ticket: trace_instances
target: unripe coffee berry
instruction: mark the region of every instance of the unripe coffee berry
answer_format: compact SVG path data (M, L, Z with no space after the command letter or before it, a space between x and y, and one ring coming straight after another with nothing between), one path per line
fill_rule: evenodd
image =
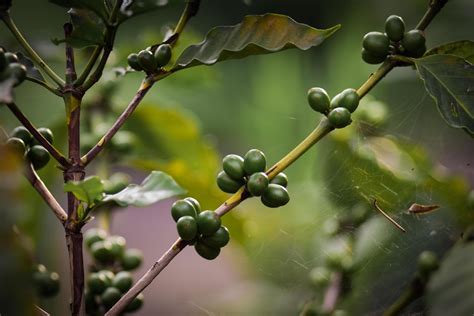
M158 67L162 67L166 65L170 60L172 56L172 47L168 44L161 44L156 50L154 56L156 60Z
M138 53L138 60L139 64L144 70L148 72L152 72L156 70L157 68L157 63L155 58L152 52L148 50L143 50Z
M138 54L134 53L131 53L127 58L128 63L131 68L137 71L142 71L143 69L139 62Z
M173 219L174 219L176 223L181 217L186 216L190 216L196 219L197 213L192 203L186 200L179 200L175 202L174 202L171 208L171 212Z
M245 154L244 159L244 169L247 175L251 175L257 172L261 172L265 171L266 165L266 158L263 152L257 149L251 149Z
M262 203L267 206L273 208L279 207L285 205L289 202L290 198L287 190L283 186L276 184L269 184L267 190L262 194L261 199Z
M200 239L200 242L205 244L210 247L217 248L221 248L227 245L230 239L230 235L228 230L225 226L221 226L215 233L209 236L204 237Z
M133 279L129 271L121 271L117 273L112 281L112 286L118 289L123 293L126 293L131 287L133 283Z
M107 236L107 234L103 229L97 228L91 228L86 231L83 236L84 242L87 247L87 248L91 248L92 245L97 242L105 240Z
M409 30L404 36L401 43L404 48L405 48L406 52L406 54L410 56L412 54L425 49L426 40L424 35L422 31L418 30Z
M26 150L26 148L25 144L22 139L16 137L12 137L7 140L6 145L7 150L17 157L19 158L23 158L25 154Z
M280 186L287 187L288 183L288 178L286 174L282 172L278 174L270 181L270 183L275 184L282 185Z
M16 137L22 139L26 146L30 145L32 141L33 137L31 133L23 126L19 126L15 128L14 128L10 135L12 137Z
M216 212L207 210L202 212L198 215L196 219L198 230L202 235L207 236L214 234L221 226L221 220L217 213Z
M372 53L373 55L377 56L384 57L388 55L390 42L387 36L380 32L368 32L363 38L362 46L368 51Z
M383 62L386 58L386 56L379 56L375 55L369 51L364 48L362 48L361 52L361 56L364 61L365 62L369 64L379 64Z
M40 169L47 165L48 161L49 163L50 157L49 152L43 147L39 145L35 145L30 148L27 154L28 159L29 159L33 166L36 170Z
M182 216L177 222L177 229L178 233L181 238L182 239L186 241L190 241L194 239L196 236L198 232L198 227L195 218L190 216Z
M329 110L330 103L330 99L326 91L322 88L316 87L312 88L308 90L307 98L308 102L312 109L320 113L327 113Z
M328 115L328 120L331 125L335 128L341 128L345 127L351 123L351 116L350 112L346 108L340 107L333 109Z
M217 176L217 184L220 189L224 192L229 193L233 193L237 192L244 183L244 181L237 181L231 178L225 171L221 171Z
M212 260L216 258L220 253L220 248L209 247L209 246L199 241L194 245L194 246L197 253L202 257L208 260Z
M403 20L400 16L395 15L391 15L386 19L385 26L385 31L389 39L394 42L399 42L403 38L405 31L405 24Z
M436 254L430 251L424 251L419 255L417 263L418 269L421 275L424 276L429 276L433 271L437 270L439 266L439 262L437 257Z
M141 250L133 248L125 250L125 251L122 256L121 261L122 266L124 270L132 270L140 266L143 260L143 255L141 251Z
M186 197L188 198L183 199L191 203L194 207L197 213L197 214L201 212L201 208L200 204L196 199L191 197Z
M352 88L349 88L344 90L334 97L331 101L331 109L337 108L338 107L342 107L348 109L351 113L355 111L357 108L359 104L360 98L356 90Z
M239 181L240 181L244 178L245 174L244 167L243 168L244 163L244 159L243 158L239 156L234 154L226 155L223 159L222 166L223 164L223 169L228 176L234 180Z
M249 178L247 184L247 191L254 196L260 196L267 189L269 182L268 176L263 172L259 172L252 174Z
M112 307L115 303L119 301L122 295L122 294L119 289L112 287L108 287L101 296L101 301L105 308L108 309Z

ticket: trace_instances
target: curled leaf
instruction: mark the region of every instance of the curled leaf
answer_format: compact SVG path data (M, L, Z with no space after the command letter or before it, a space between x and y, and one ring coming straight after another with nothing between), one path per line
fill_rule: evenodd
M268 54L292 48L297 48L301 50L305 50L318 45L340 28L340 24L328 29L317 29L307 25L299 23L287 16L274 14L246 16L241 23L233 26L219 26L212 29L206 36L203 42L199 44L190 46L181 53L172 69L187 68L200 65L211 65L217 62L227 60L244 58L251 55Z

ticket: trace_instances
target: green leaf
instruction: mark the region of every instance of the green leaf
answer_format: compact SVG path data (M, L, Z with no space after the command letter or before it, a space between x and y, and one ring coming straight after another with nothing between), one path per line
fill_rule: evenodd
M147 206L162 200L175 196L181 195L187 192L177 184L172 177L165 173L160 171L152 171L151 173L140 185L132 184L128 186L123 190L113 195L106 195L102 202L114 202L123 207L133 205L133 206L142 207Z
M428 56L438 54L454 55L463 58L469 62L474 64L474 42L469 40L458 41L452 42L435 47L427 51L424 56Z
M27 70L27 75L28 77L36 79L40 81L45 81L44 77L43 76L40 72L34 65L32 61L23 54L20 52L18 52L14 54L16 54L19 60L19 62L25 66Z
M121 22L127 19L135 16L140 14L147 13L165 6L169 4L171 0L125 0L122 5L120 9L119 21Z
M90 206L94 204L102 199L104 190L102 182L97 176L92 176L80 181L71 181L67 182L64 186L64 191L73 193L76 198L86 203Z
M426 89L436 102L440 113L444 120L452 127L465 129L469 134L474 135L474 66L462 58L451 55L434 55L414 60L420 77L424 82Z
M16 78L10 77L0 81L0 104L3 103L9 103L13 102L13 93L12 95L13 88L16 82Z
M70 8L83 9L90 12L92 11L104 20L107 20L107 15L106 10L104 5L104 1L100 0L49 0L50 2L55 4L66 8Z
M222 26L216 27L209 32L202 43L188 47L178 58L172 69L187 68L200 65L211 65L217 62L232 59L240 59L252 55L267 54L277 52L291 48L297 48L302 50L306 50L321 43L339 29L341 25L337 25L331 28L322 30L311 27L307 25L298 23L289 17L283 15L271 14L256 16L246 16L242 22L234 26Z
M73 27L73 31L68 41L73 47L80 48L91 46L103 45L105 41L104 39L105 25L99 17L91 11L82 9L72 9L67 13L69 13ZM66 41L65 39L53 39L54 44L59 44Z
M435 316L445 315L456 316L472 315L474 311L474 301L473 297L474 289L474 242L457 245L448 253L441 265L440 269L434 274L429 283L427 289L427 299L430 315Z

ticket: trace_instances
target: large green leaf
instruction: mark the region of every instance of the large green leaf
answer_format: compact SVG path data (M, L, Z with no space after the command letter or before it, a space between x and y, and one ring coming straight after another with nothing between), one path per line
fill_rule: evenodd
M275 14L267 14L258 16L246 16L241 23L233 26L222 26L216 27L209 32L202 43L188 47L178 58L173 68L176 69L193 67L199 65L211 65L217 62L232 59L240 59L252 55L267 54L277 52L291 48L297 48L302 50L306 50L321 43L339 29L339 25L333 27L328 29L320 30L297 22L287 16Z
M63 7L68 8L84 9L90 11L94 12L96 14L104 20L107 20L107 16L106 9L104 5L105 2L101 0L49 0L50 2Z
M68 11L73 27L73 31L71 35L67 40L73 47L80 48L99 45L103 45L105 40L104 41L105 24L96 14L88 10L82 9L75 9L75 8ZM66 41L66 39L53 39L53 43L58 44Z
M102 202L114 202L120 206L124 207L132 205L139 207L144 207L165 199L176 196L181 195L187 192L177 184L172 177L165 173L160 171L152 171L151 173L140 185L132 184L128 186L123 190L113 195L106 195Z
M101 200L104 194L104 188L101 180L96 176L92 176L80 181L71 181L67 182L64 186L64 191L73 193L76 198L86 203L90 206Z
M465 129L469 134L474 135L474 66L462 58L451 55L433 55L415 60L416 65L420 78L424 81L425 87L428 92L435 100L442 117L452 127Z
M433 276L428 285L427 292L427 298L430 315L435 316L447 315L454 316L459 316L472 315L474 311L474 242L469 242L471 243L456 245L446 257L442 263L438 272Z
M428 56L437 54L441 54L454 55L463 58L472 64L474 61L474 42L469 40L458 41L452 42L435 47L426 52L424 56Z

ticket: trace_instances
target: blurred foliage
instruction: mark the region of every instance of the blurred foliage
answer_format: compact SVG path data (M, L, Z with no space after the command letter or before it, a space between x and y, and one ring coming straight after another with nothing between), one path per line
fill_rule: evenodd
M312 268L325 264L326 245L333 236L326 231L331 220L341 220L362 207L373 215L354 229L351 251L355 268L351 275L351 285L341 307L355 314L379 313L397 298L414 273L416 256L423 250L430 249L441 255L449 248L468 224L473 222L473 210L466 203L470 185L458 173L469 176L472 185L472 139L460 131L446 127L436 108L411 69L396 69L373 92L377 98L362 104L358 112L376 102L386 102L384 123L365 122L363 117L356 118L352 126L325 139L288 169L290 204L277 210L266 209L255 198L246 201L223 220L229 225L236 256L246 254L248 264L242 264L252 279L257 295L243 295L229 301L214 294L208 303L219 312L271 313L275 315L296 314L308 300L320 303L324 291L311 285L309 274ZM306 90L313 86L322 86L332 94L345 88L359 86L375 68L360 61L360 43L362 34L379 27L388 14L400 14L412 27L422 14L426 5L424 0L395 2L335 0L330 2L298 1L240 1L226 2L214 0L204 2L198 17L191 23L174 52L173 59L189 44L199 42L211 26L237 24L244 15L271 12L289 15L297 20L322 29L341 22L343 27L322 46L308 52L289 52L224 63L213 68L203 66L178 73L157 84L124 128L134 135L133 148L118 160L106 152L101 156L107 164L105 173L99 162L91 167L103 178L118 168L129 170L161 170L169 174L207 209L213 209L227 197L216 188L215 177L220 167L220 156L230 153L244 153L251 148L260 148L266 153L270 164L276 161L313 129L319 118L306 104ZM109 118L95 111L93 118L83 114L84 133L91 133L95 125L109 126L138 88L141 75L132 72L116 81L114 67L125 67L127 55L159 42L168 28L179 15L178 5L141 16L122 26L103 85L85 98L84 113L101 104L111 111ZM37 256L55 262L57 255L50 244L52 238L61 234L43 234L57 224L37 195L24 181L10 180L10 174L2 178L2 211L6 216L0 232L10 242L2 245L2 261L1 276L24 275L14 269L27 271L22 254L17 254L10 227L13 223L30 236ZM33 44L60 74L63 70L63 46L53 46L47 39L62 36L61 26L67 18L63 9L38 2L17 0L12 14ZM65 151L64 109L62 102L28 81L15 91L18 104L37 126L49 126L55 133L57 147ZM474 9L472 1L460 0L449 3L427 32L429 47L445 42L471 37L472 22L469 15ZM53 162L39 174L54 192L62 193L61 177ZM373 198L408 231L403 235L371 208ZM441 208L425 215L415 216L406 212L412 202L441 204ZM0 124L9 130L18 124L3 106L0 110ZM0 28L0 40L10 50L20 50L4 28ZM77 50L76 59L83 66L91 49ZM425 311L424 303L417 301L407 312ZM26 282L18 284L23 292L29 288ZM37 18L31 20L30 13L35 12ZM30 299L28 292L20 298ZM11 181L14 187L3 187ZM98 141L100 133L91 137Z

